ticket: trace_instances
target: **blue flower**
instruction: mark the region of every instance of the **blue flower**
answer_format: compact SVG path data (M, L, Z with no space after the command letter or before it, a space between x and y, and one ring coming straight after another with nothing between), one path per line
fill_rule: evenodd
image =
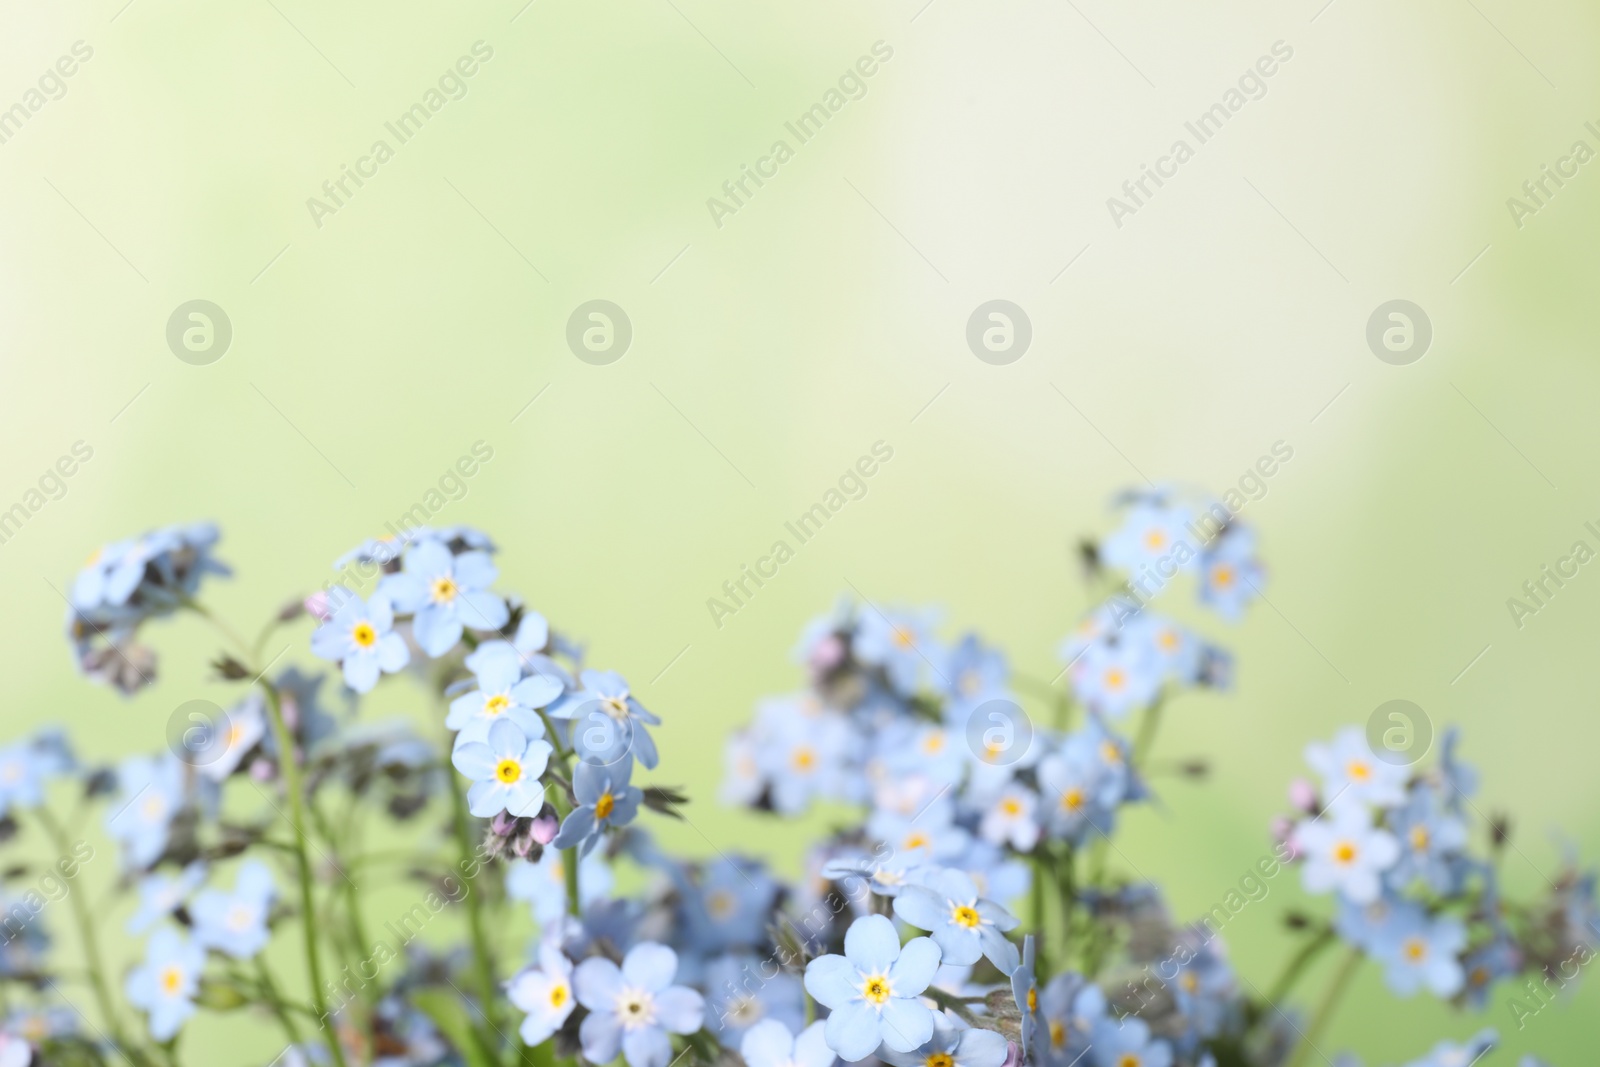
M934 941L920 936L901 946L892 921L881 915L870 915L855 920L846 932L843 956L830 954L811 960L805 972L805 987L814 999L831 1010L824 1029L827 1043L844 1061L862 1060L883 1045L897 1052L911 1052L933 1037L934 1013L918 998L931 982L940 964L940 952Z
M1454 996L1464 986L1465 974L1459 955L1467 942L1467 931L1461 921L1451 916L1429 917L1419 906L1401 905L1384 941L1375 947L1373 955L1384 964L1386 981L1393 991L1403 996L1410 996L1424 987L1442 999Z
M673 1055L668 1033L691 1034L701 1029L704 1018L704 1001L700 994L688 988L671 984L678 968L678 958L671 949L652 941L634 946L624 958L621 968L604 957L592 957L579 964L574 973L575 996L590 1012L581 1025L580 1034L583 1056L593 1064L607 1064L621 1051L629 1067L668 1067Z
M1441 1041L1424 1057L1410 1062L1406 1067L1467 1067L1475 1063L1498 1044L1498 1033L1492 1029L1485 1029L1464 1043Z
M972 880L961 871L945 869L928 876L921 885L906 886L894 899L894 913L914 927L928 931L940 950L942 963L957 965L973 964L982 956L987 958L1003 973L1010 973L1019 964L1017 948L1003 935L1019 925L1018 920L998 904L980 897Z
M642 791L630 784L632 762L625 760L611 766L598 766L580 761L573 773L573 788L577 804L566 818L551 845L558 850L580 846L580 855L587 855L609 827L626 825L634 819L643 796Z
M1113 824L1116 805L1122 793L1121 787L1092 745L1068 741L1060 750L1045 757L1039 765L1038 780L1047 805L1043 819L1052 836L1080 845L1092 836L1108 835Z
M1192 516L1186 508L1163 500L1150 499L1136 503L1128 509L1121 527L1099 545L1099 558L1110 566L1135 574L1145 566L1164 574L1158 567L1164 562L1185 568L1197 557L1193 540L1186 527Z
M467 627L478 631L497 631L509 621L509 611L503 599L487 590L499 573L487 552L473 549L454 556L442 542L425 538L412 545L405 554L400 573L386 576L380 584L380 592L388 595L399 610L414 613L413 632L420 648L431 657L439 657L455 646Z
M776 1023L785 1027L787 1035L804 1026L804 992L800 980L793 975L779 970L767 960L748 954L731 954L715 958L706 965L702 982L708 1002L708 1028L722 1044L731 1046L735 1038L755 1026Z
M944 656L932 634L933 614L895 611L885 613L873 609L860 614L851 647L856 659L864 664L882 669L892 688L902 696L914 696L923 670Z
M146 876L138 883L139 903L135 914L127 920L126 929L129 934L140 934L169 916L193 894L205 880L208 870L204 863L197 861L189 864L177 877L155 872Z
M1353 802L1347 802L1315 819L1301 823L1294 831L1293 845L1304 859L1302 882L1308 892L1321 893L1336 889L1353 904L1369 904L1377 900L1381 892L1381 875L1399 859L1400 846L1393 834L1373 826L1366 809Z
M468 666L473 672L479 687L452 700L445 722L447 729L459 731L465 740L484 740L491 724L503 717L515 723L529 736L538 737L544 734L543 723L536 709L545 707L561 695L564 688L561 679L545 674L536 673L524 679L522 675L523 664L517 650L503 642L487 642L470 656Z
M553 923L566 912L565 856L556 848L546 848L537 862L514 860L508 863L505 883L507 895L512 899L529 902L534 918L541 924ZM578 879L580 904L584 909L610 892L613 880L610 868L601 855L592 854L579 860Z
M1142 1019L1125 1017L1116 1021L1107 1018L1100 1021L1094 1029L1092 1050L1094 1067L1171 1067L1173 1060L1172 1049L1166 1041L1151 1038L1149 1027Z
M945 860L962 852L971 840L967 832L956 824L953 803L946 792L937 795L919 810L905 811L894 808L877 808L866 823L869 835L899 853L903 853L907 862L924 862L934 859Z
M859 740L846 718L830 711L803 709L804 702L785 702L786 716L771 715L773 705L767 705L761 721L773 723L769 734L761 738L755 755L756 767L768 785L773 808L787 816L805 812L813 799L851 799L854 791L848 760L859 747Z
M1008 845L1016 851L1025 853L1032 850L1041 835L1038 810L1038 797L1024 786L1019 784L1006 787L987 805L979 824L979 834L984 841L994 845Z
M225 711L223 721L212 726L217 732L213 738L208 731L199 748L191 753L190 757L199 773L214 782L222 782L235 771L245 756L265 739L267 728L264 699L258 690L252 690L242 701Z
M531 1048L551 1037L565 1022L576 1006L572 983L573 965L563 953L556 939L547 938L541 942L538 953L539 967L524 969L506 984L507 995L512 1004L527 1014L520 1026L519 1032L524 1044Z
M147 1012L150 1035L157 1041L165 1042L175 1036L184 1023L195 1011L194 999L198 991L200 974L204 964L204 949L171 927L162 927L153 934L147 946L144 962L132 970L125 981L124 992L129 1002Z
M1449 895L1459 886L1463 876L1463 865L1458 861L1468 839L1467 825L1453 810L1441 803L1437 794L1430 788L1415 788L1406 806L1390 812L1389 827L1397 836L1403 847L1400 858L1387 874L1387 882L1397 890L1404 890L1420 882L1437 893Z
M1119 719L1154 702L1160 692L1163 681L1163 668L1146 643L1133 640L1116 640L1089 645L1069 667L1069 675L1076 697L1089 708L1105 716Z
M1253 530L1231 522L1203 551L1200 558L1200 600L1228 620L1236 621L1242 616L1244 607L1260 595L1259 589L1265 582L1265 569L1256 555L1256 536Z
M1100 989L1077 973L1065 972L1053 977L1039 994L1039 1015L1045 1027L1047 1040L1041 1051L1043 1060L1054 1067L1065 1067L1074 1063L1087 1052L1094 1026L1106 1016L1106 1000Z
M706 865L697 882L680 880L684 924L690 939L700 951L713 952L727 948L754 946L762 942L772 917L772 908L779 892L779 885L760 863L740 857L725 857Z
M540 780L546 769L553 746L541 739L531 739L514 722L502 720L489 727L486 742L471 742L457 746L452 754L452 762L458 771L474 782L468 792L469 811L477 817L490 817L504 810L517 817L536 816L544 804L545 790Z
M656 747L644 725L659 725L661 720L642 706L632 695L625 679L615 671L584 670L580 677L583 688L565 697L548 710L552 717L571 719L574 751L586 762L609 764L634 756L647 768L656 768L659 759Z
M1038 992L1036 982L1035 964L1036 948L1033 934L1025 935L1019 964L1009 973L1009 982L1014 1001L1021 1015L1019 1043L1024 1063L1029 1061L1038 1014Z
M229 894L211 888L197 894L189 910L194 923L194 938L197 943L241 960L253 958L271 940L267 922L276 891L270 870L259 861L246 861L239 868L234 890Z
M332 616L313 633L311 644L312 653L320 658L342 663L343 676L347 685L356 692L365 693L375 686L381 673L394 673L404 668L410 661L409 651L402 637L392 631L393 613L390 601L380 593L367 602L342 587L337 587L329 601L336 607Z
M782 1022L769 1019L756 1023L746 1031L739 1047L740 1054L748 1067L832 1067L837 1056L827 1044L825 1034L826 1022L815 1022L796 1035Z
M132 867L148 868L166 849L171 821L184 804L183 766L170 754L159 759L145 756L130 757L119 766L117 773L119 793L115 801L116 809L106 820L107 834L122 843L126 859Z
M1398 805L1405 801L1405 786L1409 773L1407 768L1376 759L1361 727L1349 726L1338 732L1331 743L1311 743L1305 750L1305 761L1322 776L1329 807L1343 796L1354 804L1365 804L1382 807Z
M1008 1042L1001 1034L989 1030L948 1026L936 1026L932 1037L919 1048L908 1053L885 1048L879 1056L894 1067L928 1067L932 1065L955 1067L1001 1067L1007 1058Z

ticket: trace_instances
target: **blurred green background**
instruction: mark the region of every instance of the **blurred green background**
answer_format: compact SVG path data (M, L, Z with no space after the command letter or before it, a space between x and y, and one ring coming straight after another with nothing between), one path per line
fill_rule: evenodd
M1224 490L1279 439L1295 452L1243 516L1261 531L1271 597L1232 630L1198 616L1183 582L1162 605L1235 649L1237 691L1175 704L1159 751L1211 759L1210 783L1161 782L1164 804L1129 818L1119 847L1188 914L1208 908L1260 854L1306 744L1400 696L1467 730L1462 753L1484 773L1480 807L1515 813L1507 882L1530 894L1557 870L1565 843L1600 857L1595 704L1600 577L1586 569L1519 630L1504 603L1600 518L1594 420L1599 174L1588 164L1519 229L1505 203L1598 121L1596 9L1577 0L1144 4L883 0L749 5L707 0L512 0L458 6L101 0L9 6L0 17L0 109L20 101L78 40L94 54L0 146L1 510L81 439L94 457L0 548L10 732L63 721L90 760L160 749L167 716L188 698L226 694L204 679L215 641L190 619L149 630L163 657L160 682L130 702L76 678L60 630L65 584L99 543L173 521L216 518L237 577L212 589L213 606L243 627L326 580L331 559L412 507L479 440L494 457L432 521L479 525L501 544L502 589L519 591L664 716L657 780L691 789L690 823L660 830L687 854L742 847L791 872L820 820L780 827L719 808L720 740L759 698L800 684L789 653L801 625L853 586L878 603L944 605L951 630L977 628L1032 676L1055 676L1054 645L1089 602L1073 556L1077 537L1107 531L1110 494L1145 477ZM1600 995L1591 984L1517 1033L1504 991L1481 1019L1390 996L1369 966L1323 1044L1392 1064L1421 1054L1439 1037L1499 1026L1507 1064L1524 1050L1583 1064ZM855 501L720 630L704 604L879 439L895 454ZM1115 226L1105 204L1280 40L1294 57L1135 214ZM279 1047L266 1019L201 1015L184 1038L188 1063L264 1064ZM1240 970L1264 986L1286 952L1279 916L1299 892L1287 878L1225 933ZM1397 297L1423 306L1435 331L1427 356L1407 367L1380 363L1363 338L1372 309ZM971 309L995 297L1018 303L1033 322L1032 347L1008 367L980 363L963 340ZM164 337L174 307L196 298L224 308L234 336L220 361L197 367L175 358ZM590 366L564 342L568 315L592 298L624 307L634 338L619 362ZM894 54L805 145L784 130L881 40ZM385 130L481 40L494 54L405 145ZM119 965L134 959L108 842L84 874ZM781 137L795 154L719 228L705 202ZM319 227L305 203L381 137L395 154ZM367 714L409 708L387 685ZM293 944L276 944L281 972L299 975ZM308 660L303 626L285 662ZM46 921L72 947L64 910Z

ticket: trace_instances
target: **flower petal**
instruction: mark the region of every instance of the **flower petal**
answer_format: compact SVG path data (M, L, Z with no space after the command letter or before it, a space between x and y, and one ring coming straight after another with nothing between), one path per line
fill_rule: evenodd
M876 914L862 917L854 921L846 932L844 948L846 957L861 970L873 973L886 973L900 953L900 943L892 921L885 916ZM925 983L910 992L920 992ZM860 1057L845 1057L851 1059Z
M626 954L622 966L622 973L628 984L653 992L667 989L676 974L678 965L678 955L667 946L652 942L644 942L634 947Z

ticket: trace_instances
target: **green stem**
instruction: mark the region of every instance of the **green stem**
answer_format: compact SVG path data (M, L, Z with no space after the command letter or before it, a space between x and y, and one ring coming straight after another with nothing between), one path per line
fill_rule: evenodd
M1286 1067L1302 1067L1315 1047L1318 1039L1330 1021L1337 1006L1364 957L1362 950L1356 947L1351 947L1318 1005L1291 1058Z
M264 955L258 954L256 960L259 981L272 1009L292 1044L298 1046L301 1041L300 1032L289 1013L287 1007L267 966Z
M100 1012L116 1046L120 1049L129 1049L110 991L96 935L96 929L81 892L73 891L68 894L72 904L75 922L78 927L89 978ZM40 820L58 852L63 856L71 855L71 847L63 828L46 807L42 806L37 809ZM145 1058L142 1053L136 1053L141 1061Z
M1326 927L1305 944L1287 963L1284 970L1269 990L1266 996L1269 1007L1277 1004L1288 994L1311 961L1328 945L1335 940L1336 934L1332 927Z
M280 696L275 688L262 677L257 681L264 691L279 755L279 764L289 802L297 865L304 950L311 989L312 1004L322 1019L330 1019L317 943L316 911L313 890L313 873L308 850L300 769L295 757L294 742L283 716ZM330 1025L325 1031L325 1040L335 1067L346 1067L344 1053L334 1028Z
M458 868L463 879L478 990L484 1019L494 1032L502 1032L493 963L485 928L482 901L478 886L480 858L472 843L468 809L464 792L452 781L449 790L454 808L454 829L462 860ZM494 1063L500 1060L493 1038L474 1024L474 1032L484 1052Z
M1038 960L1038 970L1042 973L1050 973L1049 961L1050 947L1046 932L1045 909L1045 883L1050 866L1042 843L1033 855L1033 874L1030 890L1031 932L1035 935Z
M1142 718L1139 731L1133 747L1131 762L1136 770L1141 768L1148 757L1159 729L1164 701L1164 694L1146 709Z

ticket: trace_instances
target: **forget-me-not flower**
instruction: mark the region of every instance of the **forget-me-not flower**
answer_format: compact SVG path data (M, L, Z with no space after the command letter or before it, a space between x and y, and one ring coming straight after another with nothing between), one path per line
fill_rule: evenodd
M1304 859L1302 881L1308 892L1321 893L1336 889L1353 904L1369 904L1378 899L1381 891L1381 876L1399 858L1400 846L1393 834L1373 826L1366 809L1353 802L1326 811L1320 818L1303 822L1294 830L1293 845Z
M623 760L609 766L599 766L580 761L573 772L573 789L577 804L566 818L552 843L555 849L565 849L580 846L580 855L587 855L609 827L625 825L634 819L643 796L642 791L630 784L632 765L631 760Z
M552 717L572 720L572 749L586 762L609 764L634 756L647 768L656 768L659 759L656 747L644 725L659 725L661 720L642 706L632 695L626 681L615 671L584 670L581 674L582 689L565 697L548 709Z
M879 1056L893 1067L1001 1067L1007 1058L1008 1042L1000 1033L984 1029L936 1025L932 1037L920 1047L910 1052L900 1052L886 1047Z
M120 841L130 865L141 868L150 866L166 849L171 821L184 803L183 768L175 756L169 754L159 759L146 756L129 757L120 764L117 771L119 793L114 803L117 809L107 818L106 829L108 835Z
M826 1041L825 1032L826 1022L819 1021L807 1026L796 1035L788 1026L776 1020L766 1019L753 1025L745 1033L738 1048L747 1067L833 1067L837 1057Z
M504 810L517 817L536 816L544 804L545 790L540 778L547 768L553 746L539 738L529 738L520 727L508 720L500 720L490 727L485 741L475 741L457 746L452 754L452 763L458 771L475 783L468 790L469 811L476 817L490 817Z
M856 919L846 932L843 956L830 954L813 959L806 967L805 987L814 999L830 1009L825 1031L827 1043L844 1061L864 1060L883 1044L894 1051L911 1052L933 1037L934 1012L918 998L932 981L940 963L940 950L932 940L919 936L901 946L892 921L881 915L869 915Z
M428 656L439 657L459 643L465 628L481 631L498 631L509 620L509 611L504 600L486 589L497 578L497 569L486 551L472 550L453 556L443 542L425 538L412 545L405 553L400 573L386 576L380 585L380 592L388 595L399 610L414 613L413 632L420 647Z
M942 963L957 965L973 964L982 956L987 956L1002 973L1008 973L1018 965L1017 948L1003 936L1020 922L1000 905L979 896L977 888L967 875L958 870L944 869L927 877L923 884L905 886L894 899L894 913L914 927L928 931L940 950Z
M329 619L314 632L311 642L312 653L320 658L340 662L344 679L349 687L359 693L369 692L376 684L382 673L394 673L404 668L410 661L410 653L403 638L392 630L393 612L390 600L380 592L368 601L341 587L337 587L331 600L335 609Z
M232 892L208 889L197 894L189 910L194 923L194 938L197 943L241 960L253 958L271 940L267 922L276 891L270 870L262 863L250 859L240 866Z
M190 897L204 882L207 875L207 867L203 862L195 861L186 866L179 875L174 876L158 872L147 875L140 881L138 889L139 901L135 914L128 919L126 926L128 934L141 934L172 913Z
M184 1023L196 1010L194 1002L204 961L204 949L172 927L162 927L153 934L147 946L145 960L129 973L124 986L124 992L129 1002L147 1013L150 1035L157 1041L165 1041L175 1036Z
M705 1002L698 992L672 983L679 964L674 951L653 941L634 946L625 956L621 968L605 957L592 957L579 964L572 977L577 998L590 1012L579 1028L583 1056L593 1064L606 1064L616 1057L620 1049L629 1067L667 1067L673 1057L668 1033L690 1034L702 1029Z
M452 700L445 724L447 728L461 733L461 740L485 740L489 726L503 718L516 723L528 737L539 737L544 735L543 724L536 709L543 708L561 695L564 686L558 678L538 673L522 678L523 663L513 646L502 642L487 643L474 652L468 665L474 672L478 687Z
M544 1041L561 1028L576 1006L572 983L573 966L562 951L555 938L546 937L540 944L538 952L539 966L524 969L506 984L508 999L518 1008L527 1013L518 1030L524 1043L531 1048Z
M505 881L507 895L512 899L529 902L534 918L541 924L553 923L566 912L565 856L557 848L545 848L538 862L517 859L509 861ZM609 893L613 882L610 865L597 853L579 859L578 882L580 903L584 908Z

